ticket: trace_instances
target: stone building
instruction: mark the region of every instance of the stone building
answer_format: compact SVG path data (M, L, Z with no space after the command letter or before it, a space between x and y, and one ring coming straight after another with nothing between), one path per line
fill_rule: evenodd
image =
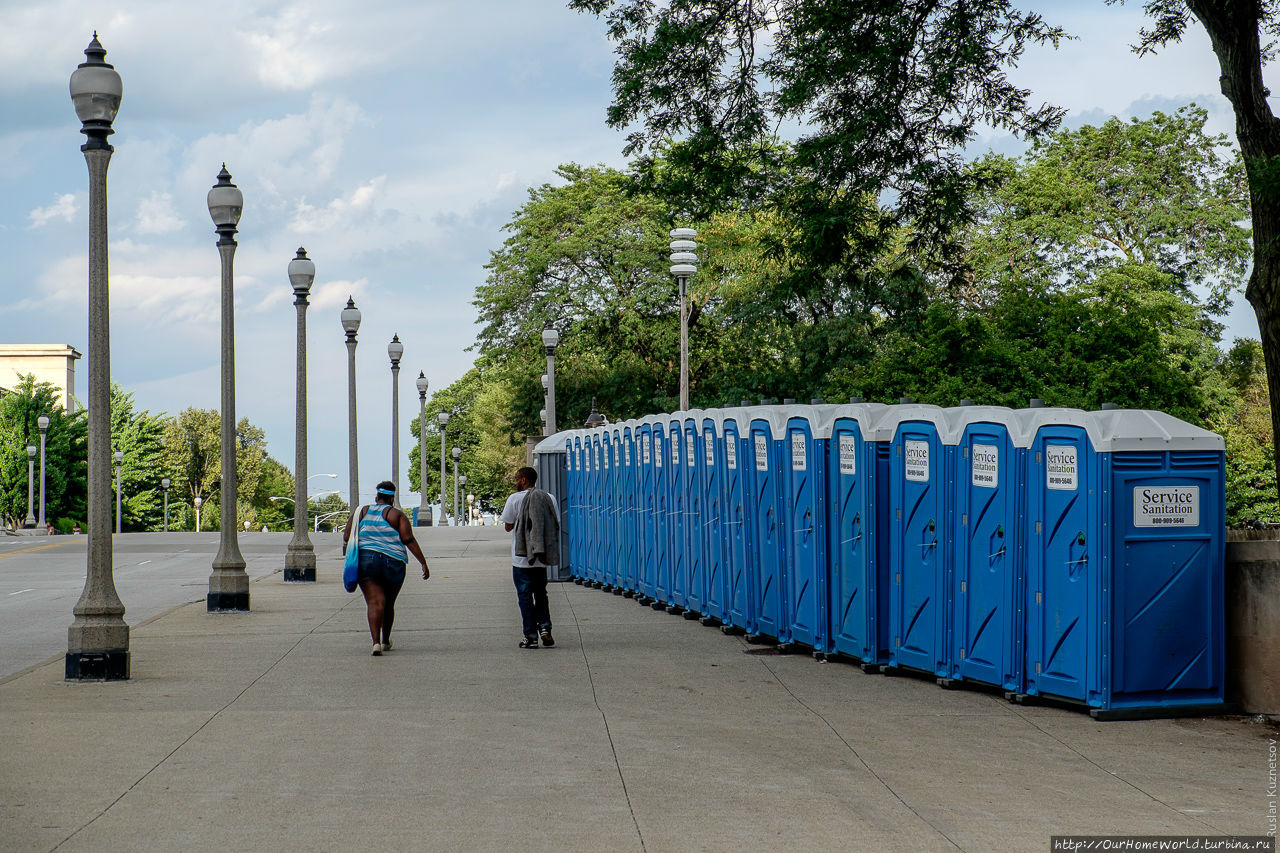
M71 346L66 344L0 344L0 389L6 390L16 384L22 375L33 374L38 382L48 382L58 389L62 402L69 413L76 411L75 392L76 361L83 356Z

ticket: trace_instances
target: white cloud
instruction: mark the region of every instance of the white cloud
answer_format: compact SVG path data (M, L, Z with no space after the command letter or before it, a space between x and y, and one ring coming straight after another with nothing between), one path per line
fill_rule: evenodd
M364 115L358 106L344 99L316 95L311 98L306 112L290 114L278 119L243 123L235 133L206 135L193 143L182 158L188 164L181 183L192 191L211 186L221 164L225 162L235 181L245 195L245 215L251 219L256 205L259 211L265 203L280 204L305 195L326 183L333 175L343 152L347 134Z
M44 227L50 220L60 218L69 223L78 211L78 207L75 194L60 194L52 205L35 208L29 214L29 219L33 228Z
M186 221L174 210L172 194L153 191L150 195L140 202L135 229L141 235L156 235L169 233L185 227Z
M291 231L302 235L309 235L337 228L348 229L358 224L373 210L386 183L386 175L377 177L358 187L347 196L334 199L322 208L317 208L302 200L297 203L293 217L289 225Z

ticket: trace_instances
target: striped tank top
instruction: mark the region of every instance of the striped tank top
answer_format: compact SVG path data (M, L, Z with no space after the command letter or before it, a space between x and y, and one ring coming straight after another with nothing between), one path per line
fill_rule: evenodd
M364 517L360 522L359 533L359 548L375 551L403 562L407 562L407 552L398 532L383 518L386 505L376 504L370 506Z

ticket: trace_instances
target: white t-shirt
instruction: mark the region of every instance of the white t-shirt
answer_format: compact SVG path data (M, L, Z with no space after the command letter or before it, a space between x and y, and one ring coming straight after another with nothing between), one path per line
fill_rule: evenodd
M518 491L510 495L506 502L502 513L501 520L504 524L516 524L520 513L520 508L527 493L527 491ZM527 557L516 555L515 550L515 531L512 529L512 543L511 550L513 567L529 567L533 565ZM555 496L548 493L553 505L554 510L558 519L559 515L558 506Z

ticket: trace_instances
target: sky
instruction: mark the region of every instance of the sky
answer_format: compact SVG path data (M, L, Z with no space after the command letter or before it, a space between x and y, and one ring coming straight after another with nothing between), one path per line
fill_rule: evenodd
M565 162L623 166L624 134L605 125L614 52L600 20L568 10L563 0L295 0L225 0L216 4L137 0L0 0L0 251L5 297L0 303L0 343L68 343L87 355L87 174L67 83L95 29L124 83L109 178L111 374L141 409L174 414L188 407L218 409L220 381L220 264L205 197L224 161L245 198L235 258L237 413L265 430L270 454L293 469L296 319L286 265L303 246L317 267L308 318L308 468L316 491L338 487L347 497L347 355L338 314L351 296L363 314L356 357L361 501L391 472L391 375L386 345L396 333L405 347L400 376L400 477L408 489L409 424L419 408L414 381L423 370L433 390L446 387L470 369L476 332L474 293L514 211ZM1233 124L1206 36L1193 26L1183 44L1143 59L1128 51L1143 21L1140 5L1109 7L1100 0L1062 0L1037 6L1077 39L1029 52L1013 76L1040 99L1068 109L1067 126L1173 110L1193 100L1210 111L1210 131L1230 134ZM1224 338L1258 335L1251 311L1239 296ZM1008 136L986 135L970 148L1017 152L1022 144ZM78 368L77 396L86 396L87 361Z

